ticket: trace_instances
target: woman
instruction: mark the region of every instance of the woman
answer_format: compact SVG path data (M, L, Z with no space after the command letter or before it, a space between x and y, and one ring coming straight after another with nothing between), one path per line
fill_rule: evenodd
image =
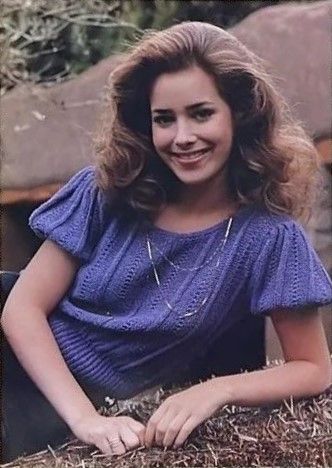
M30 224L37 234L46 239L17 282L6 304L2 319L3 329L15 353L31 378L75 435L82 441L93 444L106 454L121 454L142 444L148 447L153 444L176 447L182 444L194 428L225 404L264 405L292 396L298 398L319 394L331 384L331 367L326 340L317 307L332 302L332 283L296 220L306 209L316 167L314 148L297 123L293 121L284 102L274 89L259 60L231 35L215 26L196 22L180 24L144 37L111 76L105 120L98 141L96 167L83 168L64 188L32 214ZM195 363L240 324L268 314L271 318L283 348L285 364L272 369L218 376L169 397L151 417L146 426L128 417L102 417L95 410L96 395L107 394L116 398L126 398L152 387L191 377ZM222 359L232 361L232 356L226 354Z

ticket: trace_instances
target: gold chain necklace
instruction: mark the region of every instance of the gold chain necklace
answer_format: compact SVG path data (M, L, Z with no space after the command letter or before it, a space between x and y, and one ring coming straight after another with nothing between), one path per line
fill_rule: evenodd
M173 262L157 248L158 252L161 253L162 257L174 268L178 270L185 271L195 271L200 269L207 265L214 257L218 251L222 252L229 236L229 235L233 220L232 216L228 222L226 230L225 236L220 246L218 246L210 257L198 267L188 268L184 268L180 267ZM155 280L165 303L167 307L170 311L174 311L175 309L165 297L163 292L160 280L153 257L152 251L152 243L147 233L146 235L146 241L149 258L153 269L154 275ZM186 317L191 316L195 314L200 311L212 294L211 290L204 298L201 302L197 308L192 311L188 311L180 317ZM213 268L217 268L220 264L220 257L219 257L216 264ZM156 248L154 244L153 245Z

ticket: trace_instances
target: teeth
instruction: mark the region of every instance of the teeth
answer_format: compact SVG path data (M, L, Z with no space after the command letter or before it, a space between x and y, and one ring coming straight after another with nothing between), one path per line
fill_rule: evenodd
M187 155L180 155L179 158L191 159L195 159L200 156L207 152L208 150L206 149L201 151L200 151L190 155L189 154Z

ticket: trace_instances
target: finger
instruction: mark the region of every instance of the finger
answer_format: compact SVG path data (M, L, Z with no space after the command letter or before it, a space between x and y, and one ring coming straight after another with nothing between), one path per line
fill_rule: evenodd
M155 443L160 446L163 445L163 441L166 433L169 427L169 426L174 419L175 417L174 413L175 412L170 409L169 411L165 413L163 417L160 420L156 427L155 434Z
M140 446L140 440L137 434L129 428L127 427L128 428L123 428L120 432L121 439L127 450L131 450L135 448Z
M191 417L184 423L184 424L181 428L176 438L174 443L174 447L178 447L182 445L188 437L193 430L200 423L195 419Z
M107 440L109 445L111 449L111 453L113 454L120 455L125 453L126 452L126 448L122 441L120 439L118 435L113 437L109 436L108 435Z
M105 438L103 439L101 439L95 442L94 443L94 444L103 454L108 455L112 455L113 453L113 452L108 440Z
M144 429L145 431L145 425L138 421L132 418L131 417L128 421L128 425L134 430L139 430L137 431Z
M156 428L160 420L161 419L168 408L166 408L162 406L160 406L156 412L152 415L147 424L145 434L145 446L147 447L151 447L154 441Z
M154 440L155 435L156 423L154 419L150 419L148 422L147 427L146 425L145 438L144 445L147 447L151 447Z
M146 427L141 423L133 419L131 419L128 423L129 426L138 437L141 445L143 446L145 443L145 437Z
M177 415L173 420L171 420L166 431L163 439L162 444L165 447L170 447L173 443L180 432L181 429L189 418L188 416L181 414Z

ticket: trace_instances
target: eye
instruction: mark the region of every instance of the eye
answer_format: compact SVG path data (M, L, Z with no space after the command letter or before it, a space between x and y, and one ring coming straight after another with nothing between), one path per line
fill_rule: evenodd
M205 121L209 119L211 115L212 115L216 112L212 109L210 109L204 108L206 109L201 109L197 110L192 114L194 118L198 121Z
M158 115L153 117L153 123L157 124L158 126L165 127L171 125L174 120L174 118L170 115Z

